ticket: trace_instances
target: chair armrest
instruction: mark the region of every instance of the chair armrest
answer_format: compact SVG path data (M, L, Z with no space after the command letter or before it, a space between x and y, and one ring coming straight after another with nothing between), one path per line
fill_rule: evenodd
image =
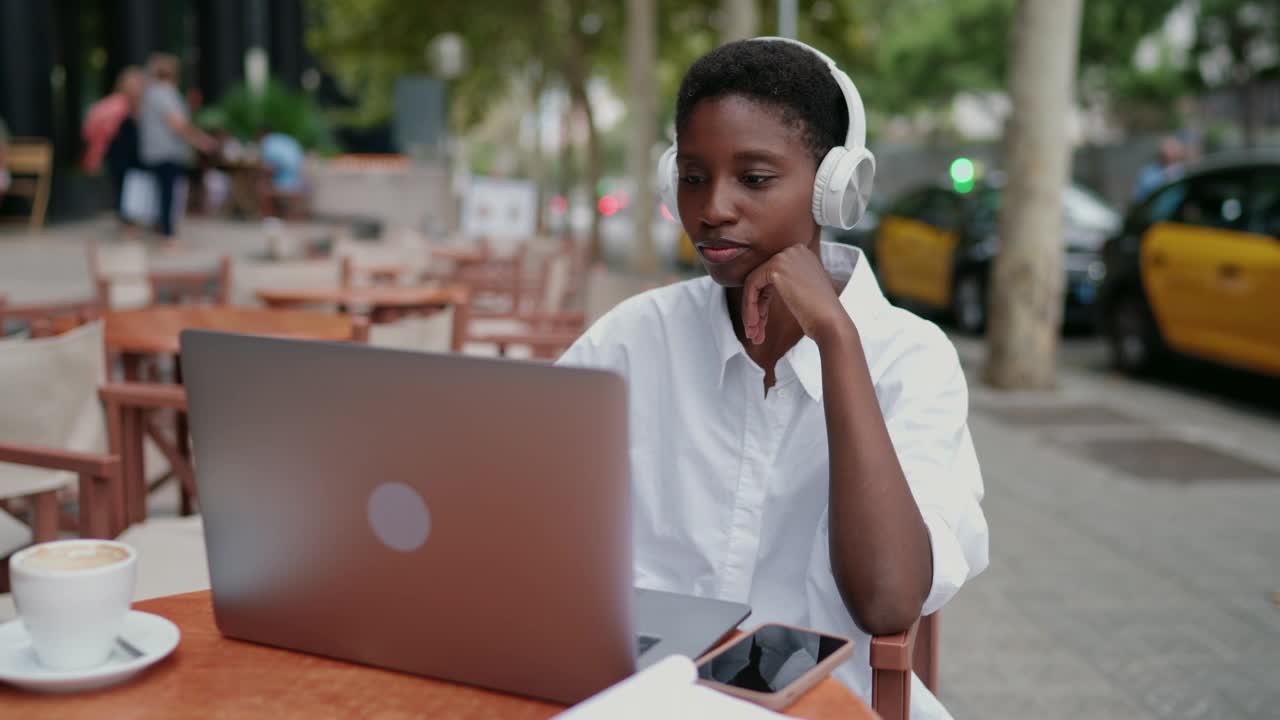
M872 708L885 720L909 720L913 649L920 624L918 620L905 632L871 638L870 663L872 670Z
M187 399L185 390L181 385L137 382L106 383L99 388L99 396L104 403L130 407L149 409L172 409L183 411L187 410Z
M9 443L0 443L0 462L10 463L53 470L59 470L97 477L114 477L119 473L120 461L119 456L102 453L91 453Z
M871 639L870 656L870 664L873 669L881 670L910 671L912 667L912 652L919 626L918 620L905 632L890 635L876 636Z

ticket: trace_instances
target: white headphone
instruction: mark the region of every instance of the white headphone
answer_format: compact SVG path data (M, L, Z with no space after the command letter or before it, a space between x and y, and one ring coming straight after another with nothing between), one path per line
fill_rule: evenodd
M827 65L845 100L848 110L848 129L844 145L832 147L818 167L812 202L813 216L818 225L851 229L863 215L871 196L875 172L875 158L866 147L866 120L864 104L852 80L826 55L804 43L789 38L773 37L758 37L751 41L778 41L791 43L814 53ZM676 162L677 144L673 144L661 157L658 164L658 184L662 200L674 217L679 220L676 194L679 180Z

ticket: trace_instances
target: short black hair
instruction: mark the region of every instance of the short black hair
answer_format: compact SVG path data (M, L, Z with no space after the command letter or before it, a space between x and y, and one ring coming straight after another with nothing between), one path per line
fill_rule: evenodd
M818 165L832 147L844 144L848 129L848 107L837 83L826 63L813 52L790 42L757 40L740 40L723 45L703 56L692 64L682 80L677 99L675 123L677 136L686 125L696 105L702 100L734 95L744 96L775 110L783 122L800 130L802 138Z

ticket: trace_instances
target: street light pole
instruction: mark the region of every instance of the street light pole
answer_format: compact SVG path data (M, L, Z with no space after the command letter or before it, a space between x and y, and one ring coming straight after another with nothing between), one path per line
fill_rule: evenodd
M797 32L796 26L797 22L797 0L778 0L778 36L792 39L796 38Z

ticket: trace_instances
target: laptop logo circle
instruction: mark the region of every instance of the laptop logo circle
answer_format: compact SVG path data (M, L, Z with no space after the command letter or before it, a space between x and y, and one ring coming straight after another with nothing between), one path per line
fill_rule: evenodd
M399 552L410 552L418 549L425 543L430 531L430 516L426 503L418 492L406 484L395 482L388 482L377 486L369 496L367 511L368 522L375 535L386 546Z

